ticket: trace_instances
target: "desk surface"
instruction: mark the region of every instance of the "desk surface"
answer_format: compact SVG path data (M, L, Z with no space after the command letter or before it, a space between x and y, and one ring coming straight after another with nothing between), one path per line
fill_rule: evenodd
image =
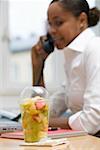
M84 136L75 137L67 138L70 143L69 146L66 147L66 145L62 145L55 147L50 148L48 147L35 147L29 146L31 147L27 146L20 146L20 144L24 141L20 140L8 139L0 138L0 150L100 150L100 138L98 138L88 135Z

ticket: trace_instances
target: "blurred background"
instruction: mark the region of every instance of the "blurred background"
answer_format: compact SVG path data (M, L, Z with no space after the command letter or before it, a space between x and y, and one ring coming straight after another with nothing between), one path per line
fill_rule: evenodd
M31 58L30 51L31 53L31 48L37 41L40 35L42 35L46 34L46 19L47 9L49 4L51 0L0 0L0 108L5 109L12 110L17 110L19 106L20 94L20 93L24 87L33 85L32 84L32 75ZM59 51L55 50L48 58L46 62L46 66L44 70L46 86L47 87L49 92L54 92L56 88L60 86L64 80L65 77L64 72L62 67L63 61L63 56L61 51ZM97 35L100 35L100 23L94 28L93 29ZM97 0L96 3L99 8L100 8L100 0ZM55 72L55 84L53 78ZM58 73L58 65L59 67L60 73Z

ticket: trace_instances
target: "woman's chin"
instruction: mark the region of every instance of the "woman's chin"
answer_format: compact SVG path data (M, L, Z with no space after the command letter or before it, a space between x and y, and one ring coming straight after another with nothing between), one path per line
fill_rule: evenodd
M57 44L55 45L57 49L62 49L66 47L65 45L61 45Z

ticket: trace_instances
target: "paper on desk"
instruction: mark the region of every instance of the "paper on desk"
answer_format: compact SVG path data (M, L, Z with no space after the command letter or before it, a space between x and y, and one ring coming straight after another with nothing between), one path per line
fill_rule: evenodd
M21 146L45 146L50 147L60 145L65 144L69 145L69 140L68 142L67 138L63 138L59 139L49 139L42 141L31 143L27 143L25 142L21 143Z

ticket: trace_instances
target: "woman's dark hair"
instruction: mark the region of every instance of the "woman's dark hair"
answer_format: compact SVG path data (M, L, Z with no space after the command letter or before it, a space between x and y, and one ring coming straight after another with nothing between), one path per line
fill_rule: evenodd
M89 6L86 0L52 0L50 4L50 5L55 2L60 2L61 5L65 10L70 11L71 11L74 16L78 17L82 12L86 13L88 20L88 25L89 27L94 26L99 22L100 16L100 12L96 7L92 9L89 9Z

